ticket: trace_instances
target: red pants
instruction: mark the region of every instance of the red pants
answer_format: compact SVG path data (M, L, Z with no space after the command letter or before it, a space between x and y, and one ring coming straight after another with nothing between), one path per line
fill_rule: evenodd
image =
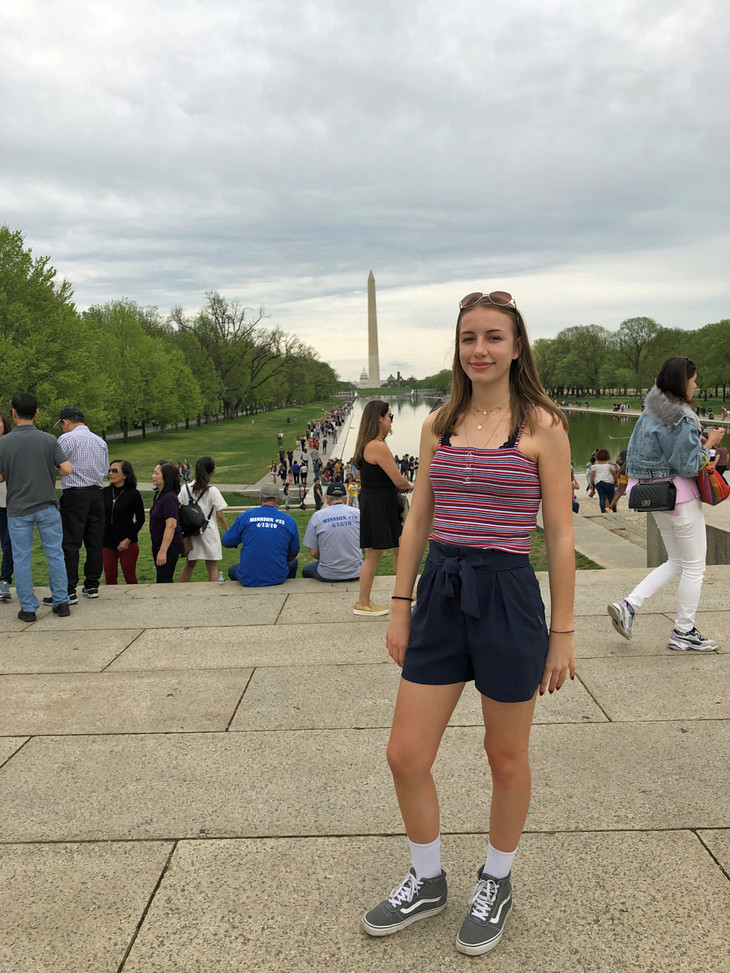
M103 562L104 576L106 585L116 585L118 581L118 564L121 563L123 575L127 584L137 584L136 565L139 554L139 546L137 542L130 544L126 551L120 552L115 548L103 547Z

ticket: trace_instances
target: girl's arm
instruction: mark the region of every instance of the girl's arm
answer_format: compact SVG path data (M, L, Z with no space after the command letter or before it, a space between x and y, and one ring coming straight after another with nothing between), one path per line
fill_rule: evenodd
M398 665L402 667L410 635L411 621L411 597L413 588L433 524L434 512L434 497L429 475L430 464L437 447L437 440L432 430L434 414L430 414L423 423L420 443L421 462L408 514L400 540L398 563L394 592L398 599L391 601L391 614L386 636L386 645L391 656Z
M363 455L367 462L379 465L399 490L410 492L413 488L413 484L400 473L390 450L386 444L379 440L373 440L364 448Z
M534 439L542 496L543 527L547 554L551 603L549 648L539 694L560 689L568 674L573 680L575 671L573 630L574 620L575 559L570 484L565 471L570 469L570 448L567 433L561 424L552 424L551 416L543 414L538 417L538 431Z

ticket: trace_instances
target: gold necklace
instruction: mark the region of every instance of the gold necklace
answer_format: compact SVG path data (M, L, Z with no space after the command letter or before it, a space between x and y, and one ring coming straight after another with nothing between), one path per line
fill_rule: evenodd
M510 400L506 400L505 402L498 406L487 410L483 410L479 409L475 406L472 406L475 412L479 413L485 416L490 415L488 414L499 412L506 407ZM480 431L483 425L478 423L477 427Z
M468 448L485 449L487 448L502 424L502 416L499 416L488 437L482 445L476 444L471 444L469 441L466 422L464 422L464 436ZM482 426L478 424L477 428L481 430Z

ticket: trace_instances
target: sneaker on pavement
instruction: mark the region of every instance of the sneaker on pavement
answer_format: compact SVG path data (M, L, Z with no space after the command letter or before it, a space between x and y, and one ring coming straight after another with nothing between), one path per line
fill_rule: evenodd
M413 868L391 892L388 897L367 913L362 920L364 931L372 936L386 936L397 932L420 919L436 915L444 910L447 904L447 885L445 871L437 878L417 880Z
M381 616L388 614L389 608L376 605L371 601L366 605L356 603L352 613L356 615Z
M677 650L714 651L719 648L718 643L701 635L694 627L692 630L686 633L680 633L676 630L673 630L668 642L668 647Z
M68 603L61 603L52 607L52 612L60 617L66 617L70 616L70 608Z
M99 598L99 593L98 586L84 586L82 589L82 594L89 598Z
M505 923L512 910L512 889L510 876L497 880L486 874L482 869L478 874L478 881L469 900L469 912L460 929L456 939L456 946L460 952L471 955L477 955L487 952L495 947L502 935Z
M25 611L21 609L17 614L18 619L24 622L35 622L37 619L36 613L29 611Z
M624 598L621 602L610 604L607 609L614 628L620 635L630 641L633 634L631 630L635 612L631 605Z
M12 599L12 594L10 590L9 582L5 581L0 581L0 601L7 602Z
M68 593L68 604L72 606L78 604L78 597L75 589ZM43 598L43 604L51 606L54 604L52 596L47 596Z

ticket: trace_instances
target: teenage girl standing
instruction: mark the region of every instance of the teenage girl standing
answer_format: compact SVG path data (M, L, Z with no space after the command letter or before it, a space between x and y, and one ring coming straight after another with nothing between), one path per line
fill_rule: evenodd
M363 917L364 930L374 936L385 936L446 908L447 878L441 867L439 805L431 769L443 734L466 682L473 679L482 699L486 750L493 783L488 845L456 944L461 953L480 954L496 946L512 906L511 868L530 802L529 737L537 692L555 692L574 671L573 632L574 555L570 479L570 453L565 419L541 388L522 317L509 293L470 294L459 303L451 399L424 421L420 449L420 471L402 537L387 645L391 657L403 668L387 754L410 846L412 868L386 899ZM529 562L530 536L541 500L550 579L551 619L548 633L538 583ZM411 592L427 541L430 553L418 588L418 605L411 618Z

